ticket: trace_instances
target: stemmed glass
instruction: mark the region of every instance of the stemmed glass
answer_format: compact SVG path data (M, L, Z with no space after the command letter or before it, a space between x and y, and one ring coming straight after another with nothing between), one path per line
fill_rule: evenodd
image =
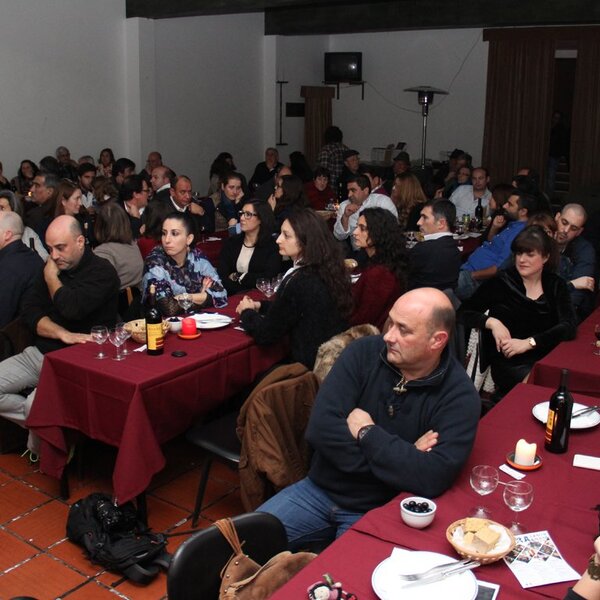
M506 483L504 488L503 497L505 503L510 509L516 513L526 510L531 506L534 498L533 486L529 482L513 480ZM517 519L516 515L511 525L510 530L515 536L523 533L521 526Z
M481 496L490 494L497 488L499 480L499 474L497 469L488 465L478 465L472 468L470 479L470 484L474 491ZM490 510L479 504L472 512L472 516L483 518L488 518L490 514Z
M103 326L93 326L91 330L91 335L94 342L101 346L107 341L109 333L107 327ZM100 347L98 354L93 358L99 359L103 359L107 358L107 356Z
M179 305L183 310L185 315L187 315L189 310L193 304L193 300L191 295L186 292L178 295L177 300Z
M131 331L126 328L126 324L124 322L120 322L115 325L115 327L121 330L123 339L124 339L124 343L132 336ZM128 349L124 346L122 352L123 356L128 356L131 354Z
M115 327L110 330L109 335L109 341L115 346L116 350L116 355L112 360L120 361L125 359L125 356L121 352L121 345L125 342L125 338L123 335L123 329L117 328L119 327Z
M265 278L258 278L256 281L256 288L264 294L265 293L264 291L267 285L267 279Z
M415 239L416 233L415 231L406 231L407 240L407 244L406 245L409 249L413 247L416 243Z

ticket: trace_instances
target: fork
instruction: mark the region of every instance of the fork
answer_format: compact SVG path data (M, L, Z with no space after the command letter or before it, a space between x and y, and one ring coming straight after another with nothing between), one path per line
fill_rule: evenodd
M398 576L401 580L409 582L425 579L442 572L447 569L451 572L476 565L479 566L479 562L469 559L464 559L457 562L456 561L435 566L423 572L410 574L398 574Z
M600 409L600 405L596 405L594 406L590 406L579 410L572 414L572 418L576 418L598 410Z

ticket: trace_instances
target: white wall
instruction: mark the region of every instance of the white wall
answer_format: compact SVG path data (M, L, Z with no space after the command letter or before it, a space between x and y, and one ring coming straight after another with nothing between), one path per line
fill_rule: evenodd
M58 145L66 145L74 158L87 153L97 157L102 146L112 146L116 155L129 153L126 129L124 38L125 0L53 0L3 0L0 12L0 137L2 141L0 155L6 177L15 176L21 159L29 158L37 162L46 154L53 154Z
M156 141L164 162L180 173L185 173L192 177L195 190L205 193L208 183L209 166L220 151L232 152L237 167L249 176L254 166L264 152L263 128L264 61L263 48L265 43L263 14L248 14L159 20L155 22L154 58L155 62ZM271 71L275 64L270 60Z
M421 109L417 102L417 94L403 92L405 88L424 85L450 90L450 96L436 96L428 117L427 158L439 159L439 152L458 147L472 154L476 165L480 161L483 137L488 47L481 39L482 29L462 29L461 30L409 31L330 36L330 51L361 51L363 55L363 78L366 82L364 102L360 96L360 89L355 86L341 90L340 100L333 100L333 121L343 130L345 143L358 150L364 158L369 158L371 147L405 141L412 160L420 157L422 124Z

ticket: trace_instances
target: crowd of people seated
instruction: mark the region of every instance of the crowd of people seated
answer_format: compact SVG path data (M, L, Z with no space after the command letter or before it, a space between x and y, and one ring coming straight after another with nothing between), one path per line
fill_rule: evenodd
M35 337L32 347L0 363L0 416L23 425L30 409L45 352L88 341L92 325L112 326L121 318L139 316L152 284L163 316L182 314L181 296L190 296L194 309L224 306L233 294L242 327L261 346L288 337L289 359L312 369L320 346L352 325L372 324L385 334L352 343L325 380L308 427L308 438L315 451L308 478L262 507L282 518L290 539L299 543L315 538L315 531L327 530L327 539L342 532L366 510L387 500L413 476L420 484L411 490L434 496L450 485L470 451L480 410L476 392L449 340L457 331L453 306L463 302L457 313L460 326L482 330L483 367L490 364L498 399L526 377L534 364L562 340L573 338L578 323L590 313L595 301L597 233L589 230L582 236L588 216L581 204L569 203L552 212L531 168L521 169L511 182L498 182L490 189L491 174L462 151L452 152L448 165L432 176L413 168L405 151L395 156L389 171L361 163L359 153L344 145L340 129L328 129L314 171L298 151L288 165L282 165L276 148L268 148L249 180L237 170L231 153L221 152L211 165L204 193L195 193L192 179L163 163L159 152L151 152L142 172L129 158L116 158L110 148L103 148L96 163L90 155L73 162L65 146L38 163L23 159L14 179L0 174L0 273L10 273L11 284L0 286L0 328L19 317ZM456 226L479 229L481 244L468 256L463 256L454 235ZM223 236L220 258L211 265L198 242L204 233ZM274 298L260 301L243 293L255 287L259 279L279 280ZM334 523L326 517L332 500L346 510L346 518ZM319 504L318 514L298 516L297 503L309 502ZM136 316L122 294L128 289L138 299ZM406 232L418 232L419 241L412 244ZM382 417L379 396L388 404ZM444 409L431 408L443 398ZM436 450L438 436L445 442Z

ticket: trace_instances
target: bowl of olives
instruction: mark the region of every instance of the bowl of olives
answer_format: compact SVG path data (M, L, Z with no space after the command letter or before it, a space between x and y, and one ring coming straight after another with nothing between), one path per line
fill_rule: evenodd
M410 496L401 500L400 505L402 520L408 525L414 528L421 529L427 526L433 521L437 506L432 500L426 498L414 496Z

